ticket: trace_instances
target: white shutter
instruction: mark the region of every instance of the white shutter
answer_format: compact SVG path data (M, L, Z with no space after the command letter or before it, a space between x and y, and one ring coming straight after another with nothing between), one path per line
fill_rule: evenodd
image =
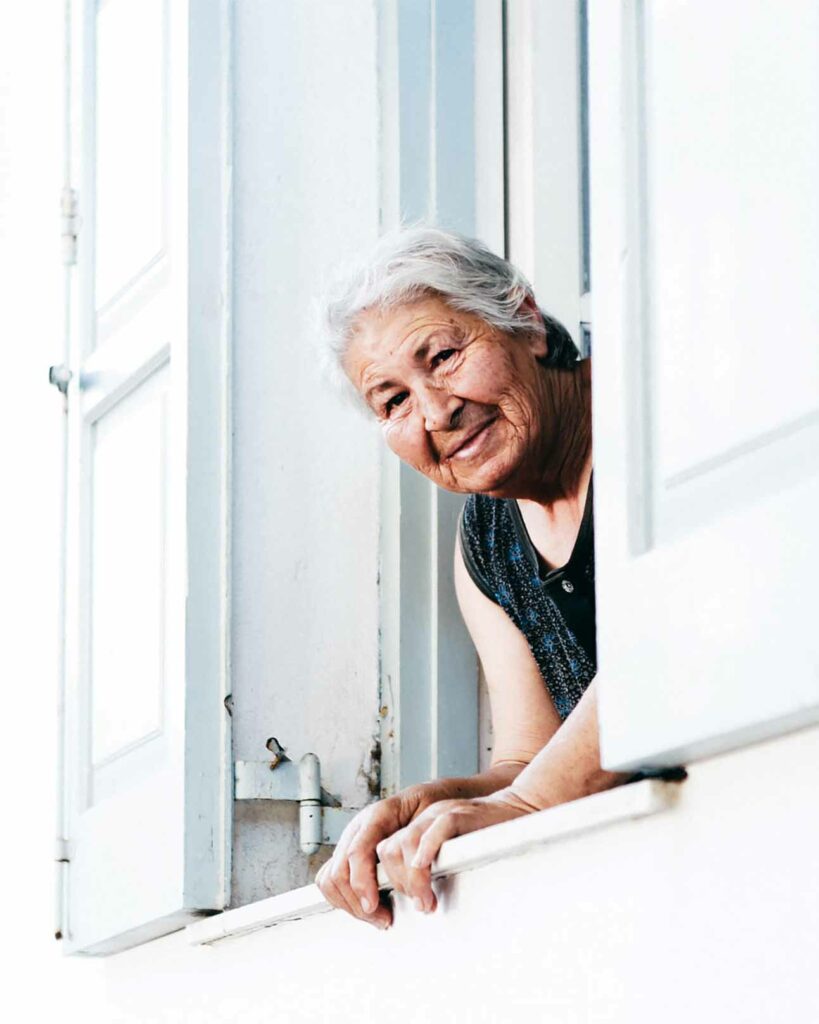
M812 3L590 4L592 222L595 345L594 380L595 499L603 762L609 768L683 762L819 719L819 648L815 590L819 569L819 288L819 79L816 61L819 9Z
M69 393L69 480L65 745L65 801L69 860L62 932L69 952L108 953L178 928L197 913L223 908L227 886L225 651L225 383L224 306L220 146L222 16L220 3L201 4L189 23L187 4L160 0L103 0L74 4L71 15L72 171L79 199L79 248L71 294L74 307L70 344L73 378Z

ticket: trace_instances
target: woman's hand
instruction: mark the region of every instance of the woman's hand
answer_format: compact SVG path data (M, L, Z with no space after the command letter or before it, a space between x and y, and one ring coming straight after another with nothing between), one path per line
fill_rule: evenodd
M342 834L333 856L318 872L316 883L328 903L384 930L392 923L392 912L390 906L379 903L376 869L376 849L380 843L406 827L436 802L445 801L453 804L470 803L473 798L497 792L510 785L524 767L523 763L507 761L468 778L441 779L412 786L397 794L366 807L352 820Z
M509 789L503 789L488 796L471 799L444 800L430 805L408 825L377 844L378 857L396 890L410 897L418 910L429 913L435 909L437 902L431 883L431 866L444 842L448 839L534 812L537 808L527 803Z
M387 929L392 921L391 907L380 903L376 875L376 848L379 843L411 822L414 816L435 797L426 793L424 786L417 786L364 808L347 826L342 834L332 857L318 872L316 882L325 899L334 906L347 911L356 917L381 929Z

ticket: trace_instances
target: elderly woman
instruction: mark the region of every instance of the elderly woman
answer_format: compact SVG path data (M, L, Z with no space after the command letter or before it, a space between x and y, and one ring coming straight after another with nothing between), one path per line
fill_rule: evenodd
M378 422L391 451L441 487L467 495L454 556L459 606L482 663L489 690L495 741L490 769L468 778L440 779L412 787L364 809L345 830L331 860L320 871L316 882L329 902L383 929L391 924L391 907L379 901L375 867L378 858L396 889L412 898L419 912L436 909L430 868L444 840L613 786L625 778L600 770L595 695L594 552L592 521L591 376L589 360L582 360L565 329L538 308L530 286L517 269L476 241L432 228L413 228L382 240L368 264L354 273L327 307L326 322L339 367Z

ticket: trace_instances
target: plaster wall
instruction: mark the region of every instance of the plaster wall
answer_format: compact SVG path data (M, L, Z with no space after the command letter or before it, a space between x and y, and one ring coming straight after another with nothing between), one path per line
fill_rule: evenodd
M267 738L275 735L295 760L308 750L319 754L325 787L347 806L362 806L369 798L369 781L378 770L371 757L378 726L378 531L380 438L359 412L337 398L321 377L312 338L311 306L324 280L339 261L366 248L377 237L379 213L375 5L364 1L319 5L264 0L244 0L234 6L234 244L232 656L234 759L265 760ZM310 882L322 853L311 864L298 850L294 807L256 802L235 805L233 904L247 902Z
M345 1021L548 1022L621 1024L736 1021L748 1022L811 1021L819 1018L819 981L816 970L816 935L819 928L819 883L815 868L819 837L815 767L819 760L819 729L813 728L694 765L674 807L654 817L617 824L489 864L441 883L439 911L426 919L400 904L394 928L381 934L336 912L286 924L208 947L190 947L183 932L112 958L104 963L112 1020L202 1022L287 1020L291 1022Z

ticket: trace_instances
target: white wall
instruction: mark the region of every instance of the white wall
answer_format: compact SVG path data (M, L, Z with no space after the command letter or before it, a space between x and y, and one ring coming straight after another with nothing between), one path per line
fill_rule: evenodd
M337 401L320 378L310 337L309 312L319 284L339 260L363 250L377 237L379 212L375 8L366 0L342 4L295 4L286 0L245 0L235 5L234 291L233 632L234 755L237 759L264 760L266 738L276 736L294 758L313 750L321 758L324 786L349 806L362 806L369 798L370 752L378 735L378 568L379 436L357 411ZM321 853L310 865L297 847L295 806L236 805L233 903L270 895L310 881Z
M482 867L442 884L440 910L427 919L402 906L393 930L382 934L337 912L290 923L208 947L189 947L182 933L108 960L104 968L116 1021L252 1022L284 1017L290 1022L345 1021L505 1022L683 1024L693 1021L808 1022L819 1017L819 981L816 974L816 937L819 926L819 878L816 872L819 820L815 812L819 730L812 729L695 765L675 807L654 817L624 822Z

